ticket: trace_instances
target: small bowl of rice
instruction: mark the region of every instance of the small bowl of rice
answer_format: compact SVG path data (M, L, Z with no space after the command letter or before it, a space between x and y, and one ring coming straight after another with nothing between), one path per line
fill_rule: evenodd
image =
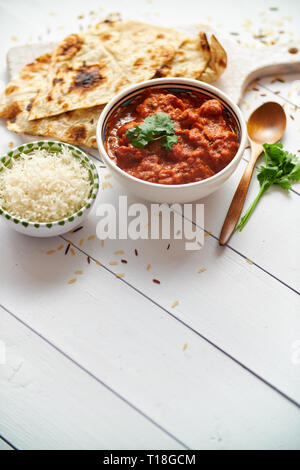
M99 191L99 175L96 167L91 159L81 150L71 145L53 141L37 141L24 144L13 149L0 159L0 220L2 219L15 230L26 235L43 238L61 235L73 230L82 223L91 210Z

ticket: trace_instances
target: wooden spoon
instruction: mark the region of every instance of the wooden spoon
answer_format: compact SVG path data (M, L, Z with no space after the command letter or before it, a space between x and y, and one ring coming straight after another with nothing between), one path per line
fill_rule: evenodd
M283 107L275 102L267 102L255 110L251 115L248 121L247 129L251 148L251 157L236 191L224 222L219 241L219 245L225 245L229 240L239 220L244 204L252 176L254 168L258 158L262 152L264 143L273 144L280 140L286 128L286 116Z

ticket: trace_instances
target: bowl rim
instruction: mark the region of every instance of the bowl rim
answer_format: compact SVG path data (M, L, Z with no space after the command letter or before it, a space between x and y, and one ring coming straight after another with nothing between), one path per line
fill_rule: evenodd
M93 179L91 186L92 191L90 196L79 210L67 217L54 221L43 222L33 221L29 221L23 218L14 216L11 214L0 205L0 216L4 216L7 221L11 221L16 225L20 224L25 228L31 227L36 229L43 228L52 229L59 226L61 227L69 223L73 224L77 217L78 219L78 223L86 211L90 210L96 199L99 192L100 186L99 182L100 178L98 169L88 154L82 149L67 143L55 140L39 140L26 142L14 147L6 153L0 156L0 171L7 159L10 160L17 157L27 148L27 153L29 153L35 149L43 149L44 144L49 148L54 146L65 147L77 153L77 155L73 154L74 158L79 158L87 164Z
M163 78L153 79L144 81L137 84L131 85L116 95L105 107L102 111L98 120L96 131L97 142L100 155L104 158L105 162L118 173L122 176L133 182L142 184L151 188L158 188L161 190L167 191L171 189L181 191L186 188L190 188L212 184L223 177L226 173L230 172L231 168L238 164L246 147L248 136L246 123L243 115L237 104L225 93L214 86L198 80L183 78L165 77ZM110 158L105 149L102 137L104 123L108 115L117 102L133 92L143 88L149 88L155 85L162 85L163 88L173 84L178 84L192 86L200 88L203 95L207 91L226 102L236 115L240 128L241 139L239 147L235 155L229 164L221 171L210 177L200 181L190 183L167 185L147 181L133 176L129 174L122 169Z

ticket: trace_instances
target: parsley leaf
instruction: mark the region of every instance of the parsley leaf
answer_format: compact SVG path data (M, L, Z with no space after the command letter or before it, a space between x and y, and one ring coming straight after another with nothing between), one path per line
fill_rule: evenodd
M257 177L260 184L260 190L256 198L252 204L241 219L235 230L241 231L244 228L260 199L267 190L273 185L277 185L286 190L290 190L292 186L292 182L300 180L300 159L295 155L283 150L283 146L281 142L272 145L268 144L263 145L266 166L262 166L258 169L258 173Z
M144 149L149 142L161 139L162 147L168 152L170 151L173 145L177 143L178 139L175 133L174 122L172 118L168 114L164 113L158 113L147 117L144 122L126 131L126 136L135 147L139 148Z

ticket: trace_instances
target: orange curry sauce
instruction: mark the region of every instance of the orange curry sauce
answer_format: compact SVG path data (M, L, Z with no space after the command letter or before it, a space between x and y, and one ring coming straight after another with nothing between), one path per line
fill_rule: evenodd
M186 92L174 93L161 89L148 89L126 106L120 106L114 114L109 119L106 137L106 149L109 155L119 167L134 177L150 182L170 185L183 184L200 181L216 174L229 164L237 152L239 145L236 123L232 116L225 112L220 101L194 92ZM143 149L136 148L128 139L125 134L128 129L142 123L146 117L160 112L167 113L173 120L178 141L168 153L162 146L160 140L152 141Z

